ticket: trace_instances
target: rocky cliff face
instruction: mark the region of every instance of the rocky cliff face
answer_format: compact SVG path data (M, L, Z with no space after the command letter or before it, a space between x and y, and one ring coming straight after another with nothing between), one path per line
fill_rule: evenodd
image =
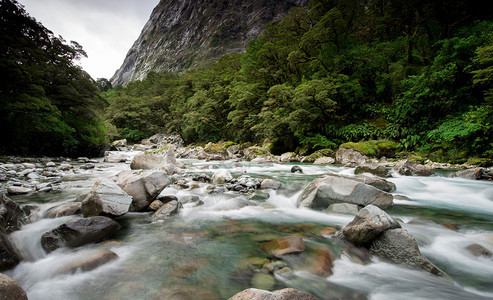
M131 81L143 79L148 72L179 71L202 64L226 54L244 51L248 40L259 36L267 24L281 18L294 6L307 6L308 0L161 0L153 11L140 36L129 51L123 64L111 79L113 85L121 84L125 85Z

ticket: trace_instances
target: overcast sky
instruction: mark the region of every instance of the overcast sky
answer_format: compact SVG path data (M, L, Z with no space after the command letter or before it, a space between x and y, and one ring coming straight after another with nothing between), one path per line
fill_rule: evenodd
M159 0L17 0L24 5L27 12L57 36L61 35L67 42L74 40L81 44L88 55L88 58L83 58L80 63L84 69L95 79L100 78L110 78L122 64L127 52L138 37L153 9L159 2Z

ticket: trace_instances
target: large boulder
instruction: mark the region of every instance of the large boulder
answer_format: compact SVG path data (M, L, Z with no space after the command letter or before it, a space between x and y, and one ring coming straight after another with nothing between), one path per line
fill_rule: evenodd
M460 177L462 178L475 180L479 180L483 178L483 168L478 167L478 168L467 169L458 171L455 174L456 177Z
M390 194L374 187L348 178L336 176L328 176L324 178L318 178L311 182L304 190L298 199L297 204L300 207L307 207L317 209L325 209L330 205L336 203L349 203L364 206L372 204L381 208L386 209L393 206L393 196Z
M165 154L142 153L135 155L131 162L130 167L132 170L143 169L150 169L163 170L170 169L169 165L176 166L177 164L175 154L170 147Z
M3 194L0 194L0 231L8 234L14 231L19 230L22 225L26 220L26 216L24 212L17 203L14 202Z
M342 229L342 232L346 239L358 246L368 246L378 235L389 229L401 228L400 224L381 209L373 205L368 205L359 211L353 220Z
M99 216L86 218L63 224L52 230L43 234L41 238L41 244L44 250L49 253L61 247L78 247L86 244L98 242L108 238L117 232L120 227L117 222L107 217Z
M396 190L396 186L394 183L379 177L371 176L360 175L352 176L337 174L328 174L325 176L331 176L347 178L348 179L357 181L374 187L380 190L390 193L395 191Z
M139 211L147 207L154 201L161 191L171 183L171 181L164 171L153 171L149 170L145 171L136 171L124 170L118 174L117 179L118 177L117 185L121 187L125 192L133 198L132 203L130 207L130 211Z
M352 166L357 165L361 165L366 163L370 160L369 159L368 157L353 149L349 148L339 147L339 148L336 153L336 161L341 164L346 165Z
M0 274L0 300L27 300L28 298L26 293L18 283L14 280L8 276L3 274Z
M254 288L250 288L240 292L228 299L231 300L318 300L314 296L308 293L297 290L292 288L288 288L272 292L264 290Z
M89 193L83 198L81 207L84 217L96 216L102 214L114 216L120 216L128 212L133 200L121 187L111 180L102 178L104 179L98 179Z
M435 275L444 275L444 273L422 255L413 236L408 233L405 229L399 228L391 229L385 231L373 241L369 251L373 254L387 261L397 264L401 264L411 268L423 270Z
M281 186L281 182L278 181L273 179L267 179L269 178L262 180L260 187L262 189L272 189L276 190L280 188Z

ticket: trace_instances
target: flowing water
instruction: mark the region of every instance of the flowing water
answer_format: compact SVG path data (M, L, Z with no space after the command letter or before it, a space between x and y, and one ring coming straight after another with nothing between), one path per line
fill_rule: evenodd
M407 196L412 200L396 200L394 207L386 212L402 221L404 226L416 239L423 254L452 278L444 278L384 262L374 257L366 265L364 256L346 251L348 246L337 239L319 234L322 229L329 227L339 229L352 220L354 216L328 213L295 207L296 201L304 186L315 178L331 173L353 174L355 169L330 166L301 165L304 174L292 174L290 164L255 164L247 162L208 162L196 160L184 160L188 165L187 172L212 174L219 169L228 169L234 177L246 174L260 179L271 178L281 181L283 185L279 191L260 191L255 195L228 193L206 194L206 183L191 190L168 187L166 191L182 199L196 194L204 203L201 207L186 203L178 216L152 223L145 213L130 213L118 219L122 228L113 240L94 245L89 245L74 249L63 248L46 255L39 242L41 234L77 217L46 219L40 217L44 211L60 203L74 201L78 195L89 190L98 177L109 177L129 167L125 164L103 164L98 169L64 178L65 187L62 192L13 197L15 201L31 206L35 221L13 234L14 241L26 260L6 274L17 280L27 292L30 299L226 299L246 288L257 286L273 289L292 287L307 291L322 299L493 299L493 257L475 257L465 249L468 245L478 244L493 252L493 183L435 176L429 177L403 177L396 174L390 180L398 186L395 194ZM302 234L308 250L300 255L291 255L282 259L294 272L287 275L275 275L275 280L258 277L258 270L249 263L253 258L265 259L267 255L259 249L263 242L295 234ZM70 273L58 272L64 267L84 258L85 253L95 248L107 248L118 254L119 258L91 271ZM326 249L335 259L331 275L316 272L319 249Z

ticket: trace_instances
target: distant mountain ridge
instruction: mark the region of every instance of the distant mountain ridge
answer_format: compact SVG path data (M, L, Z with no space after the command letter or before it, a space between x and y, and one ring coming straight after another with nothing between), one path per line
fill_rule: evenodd
M129 51L122 65L110 80L113 85L125 85L132 81L144 79L148 72L181 71L199 65L220 57L225 54L241 52L245 49L248 40L258 37L263 31L268 23L280 19L293 7L302 7L308 5L308 0L200 0L196 1L188 0L162 0L154 9L149 20L144 27L139 37Z

